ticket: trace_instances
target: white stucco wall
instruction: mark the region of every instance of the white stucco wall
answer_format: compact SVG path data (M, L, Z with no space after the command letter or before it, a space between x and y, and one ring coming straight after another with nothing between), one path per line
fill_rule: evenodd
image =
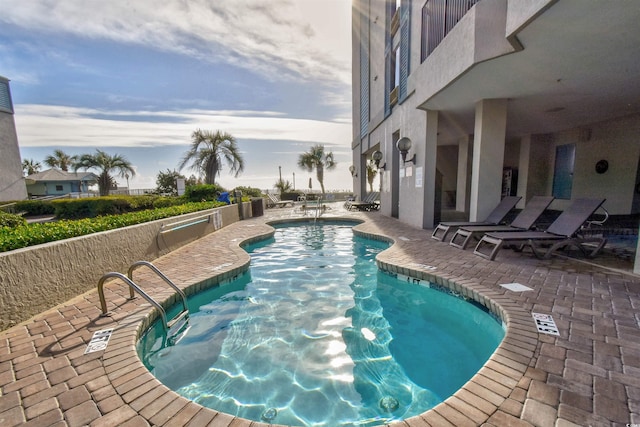
M555 160L555 146L576 143L575 171L571 195L572 199L580 197L602 197L607 199L605 206L610 214L623 215L631 213L635 188L635 182L640 154L640 144L637 139L640 134L640 116L634 116L595 124L554 134L550 155L550 167L546 174L548 194L552 193L553 173L553 167ZM595 172L595 163L602 159L607 160L609 165L608 171L602 175ZM569 201L555 201L553 207L561 208L568 205Z
M13 201L26 199L27 195L26 188L22 173L22 162L19 150L14 118L12 114L0 111L0 201Z
M116 271L125 274L131 264L140 260L150 261L214 231L214 222L204 223L182 228L173 232L159 234L162 226L221 211L223 227L239 220L238 205L231 205L224 207L165 219L123 228L16 250L0 254L0 330L3 330L96 287L99 280L106 272ZM243 203L245 219L251 216L251 203Z

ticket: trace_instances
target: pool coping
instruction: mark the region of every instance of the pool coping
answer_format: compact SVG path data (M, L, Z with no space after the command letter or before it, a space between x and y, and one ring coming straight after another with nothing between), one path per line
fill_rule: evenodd
M510 395L513 389L523 378L539 345L538 334L530 313L526 311L515 301L473 280L462 279L413 266L401 265L390 260L390 256L402 243L387 235L367 229L367 219L335 216L321 221L348 221L354 223L354 233L361 236L388 241L393 244L378 255L376 262L381 270L435 283L484 306L503 320L505 327L505 336L495 351L477 373L455 393L433 408L417 416L394 422L390 425L422 426L433 425L480 425L486 422ZM151 374L140 359L136 350L136 344L140 336L157 316L154 309L143 304L132 313L128 314L114 332L102 360L107 377L126 404L134 404L133 409L148 419L155 419L154 424L162 424L163 420L172 418L178 412L197 415L202 425L215 421L215 426L248 426L259 427L272 425L240 418L204 407L181 396L164 385ZM184 287L185 293L190 294L230 279L248 269L250 259L247 253L245 262L222 270L212 277L209 283L193 283ZM253 242L268 238L274 231L263 231L261 227L255 235L231 241L235 251L244 251L242 247ZM309 222L312 218L287 218L263 222L265 226L285 222ZM162 305L174 303L176 297L174 293L165 292L163 300L154 295Z

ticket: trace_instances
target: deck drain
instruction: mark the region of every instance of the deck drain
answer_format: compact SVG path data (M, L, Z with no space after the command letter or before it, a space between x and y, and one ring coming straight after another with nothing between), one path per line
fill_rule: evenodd
M389 413L393 412L398 409L399 405L399 404L398 400L393 397L389 396L384 396L386 397L381 398L380 403L379 401L380 406L385 412Z
M263 421L268 422L272 421L277 415L277 409L272 407L264 411L261 417Z
M516 292L529 291L533 290L532 288L519 283L508 283L506 284L500 284L500 286L511 291Z

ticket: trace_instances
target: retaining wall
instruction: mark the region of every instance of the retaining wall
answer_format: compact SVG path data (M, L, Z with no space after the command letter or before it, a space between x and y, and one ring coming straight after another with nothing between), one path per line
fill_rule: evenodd
M112 271L124 273L133 262L141 260L151 261L167 253L240 219L240 212L236 204L224 207L178 216L104 232L29 247L0 254L0 330L4 330L85 292L96 288L98 282L104 273ZM243 218L251 217L251 203L243 203Z

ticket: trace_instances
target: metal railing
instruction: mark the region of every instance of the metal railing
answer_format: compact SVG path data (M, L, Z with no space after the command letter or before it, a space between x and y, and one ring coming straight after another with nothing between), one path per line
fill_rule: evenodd
M103 275L98 283L98 291L102 313L103 316L107 316L108 312L104 292L104 284L107 279L112 278L117 278L121 280L129 286L130 299L135 298L135 291L154 307L158 310L165 332L170 335L174 326L179 325L178 332L188 319L189 310L185 293L178 287L165 275L156 267L152 263L145 261L138 261L131 265L126 276L118 272L110 272ZM155 273L180 296L183 308L175 317L169 320L167 318L166 310L133 281L133 272L141 266L145 266L151 269Z
M213 213L208 214L168 224L163 224L160 229L159 233L162 234L178 230L184 228L203 223L210 223L212 219Z

